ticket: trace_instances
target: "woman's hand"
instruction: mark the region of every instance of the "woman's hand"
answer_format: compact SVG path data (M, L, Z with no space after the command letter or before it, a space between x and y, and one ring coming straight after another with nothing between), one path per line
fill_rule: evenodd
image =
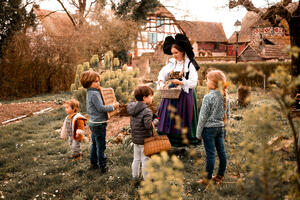
M173 79L171 80L170 80L173 84L178 85L183 85L184 83L183 82L178 80L179 79Z

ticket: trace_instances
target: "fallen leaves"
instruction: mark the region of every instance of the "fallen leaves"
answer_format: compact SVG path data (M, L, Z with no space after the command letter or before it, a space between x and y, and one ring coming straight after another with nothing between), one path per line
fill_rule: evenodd
M293 138L289 139L285 139L285 138L281 136L279 136L272 138L268 143L268 145L273 146L273 151L277 152L278 151L282 150L288 152L289 150L289 148L293 142L294 141Z

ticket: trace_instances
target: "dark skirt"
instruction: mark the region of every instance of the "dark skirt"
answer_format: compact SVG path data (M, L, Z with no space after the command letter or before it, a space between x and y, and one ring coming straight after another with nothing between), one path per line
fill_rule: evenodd
M196 145L201 142L196 138L196 130L198 121L197 104L195 90L193 89L189 89L189 93L186 93L182 90L180 95L178 99L162 99L158 112L159 119L159 123L157 128L160 135L167 135L170 141L172 146L176 146L177 147L191 145L191 144ZM170 106L177 109L174 114L180 116L181 120L181 124L180 129L175 129L175 119L171 117L171 111L167 108ZM183 127L188 129L186 136L182 131Z

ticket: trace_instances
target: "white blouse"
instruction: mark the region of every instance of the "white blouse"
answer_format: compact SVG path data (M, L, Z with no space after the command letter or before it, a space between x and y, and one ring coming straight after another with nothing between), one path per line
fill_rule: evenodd
M195 88L197 84L198 78L198 74L193 64L191 63L189 68L188 69L188 65L190 61L187 57L185 60L186 61L177 61L177 65L175 58L171 58L170 60L169 58L169 63L163 67L160 71L158 76L157 87L158 90L163 88L165 84L165 83L168 79L170 72L174 69L174 72L178 72L182 71L183 66L184 68L184 76L182 79L182 80L184 84L182 85L181 86L184 91L184 92L189 93L189 89L191 88ZM190 71L189 76L189 80L185 79L186 72ZM176 63L176 67L175 65Z

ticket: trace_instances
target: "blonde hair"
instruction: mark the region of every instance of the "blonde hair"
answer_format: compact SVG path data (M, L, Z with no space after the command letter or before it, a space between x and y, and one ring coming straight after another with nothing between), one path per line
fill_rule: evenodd
M78 101L75 99L71 99L67 101L66 100L65 104L69 105L72 109L73 110L76 112L79 112L79 101Z
M97 80L98 77L100 82L100 77L99 73L92 70L87 70L89 71L85 71L81 73L80 81L83 87L85 88L89 88L93 82Z
M218 87L220 83L223 87L222 90L223 88L224 107L224 112L225 110L224 117L224 122L228 121L227 120L227 114L226 116L227 107L227 91L225 86L226 84L226 77L224 73L220 70L212 70L208 72L207 77L210 81L212 81L215 87L215 88L219 88Z

